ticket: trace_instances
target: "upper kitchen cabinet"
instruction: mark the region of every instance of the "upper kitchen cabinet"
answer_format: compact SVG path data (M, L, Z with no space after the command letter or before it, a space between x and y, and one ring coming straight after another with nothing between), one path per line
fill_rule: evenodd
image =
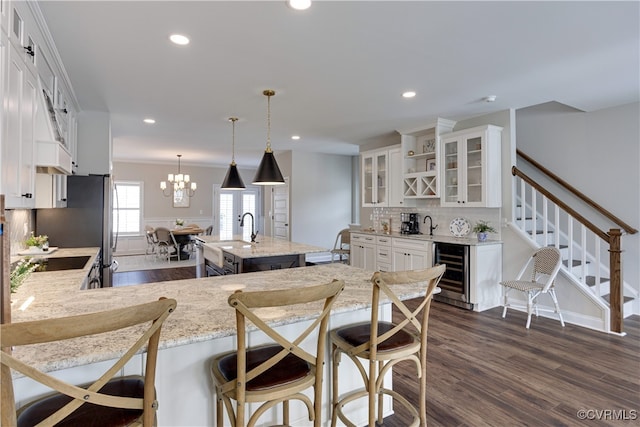
M9 31L9 20L10 0L0 0L0 31L7 35Z
M362 207L400 207L405 206L401 191L401 163L402 159L400 145L369 151L361 152L362 188Z
M441 206L501 207L501 138L502 128L494 125L486 125L442 135L440 158L442 191Z
M440 197L439 175L440 165L439 151L440 145L440 135L451 131L456 122L440 118L432 125L419 129L404 131L398 131L401 135L401 141L403 158L402 181L402 194L405 199L436 198Z
M5 193L6 208L33 208L35 203L33 196L34 190L35 169L34 164L34 122L36 111L36 99L38 87L36 77L24 63L22 53L11 43L6 49L6 67L2 66L7 75L3 80L6 84L3 97L2 156L2 187L0 192Z

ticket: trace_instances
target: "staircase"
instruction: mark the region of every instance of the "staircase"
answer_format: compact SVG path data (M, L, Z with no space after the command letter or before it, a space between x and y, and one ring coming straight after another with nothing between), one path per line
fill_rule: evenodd
M613 332L622 332L622 319L640 311L640 296L637 290L625 282L620 282L620 229L612 229L607 232L601 230L561 201L515 167L513 167L516 206L512 225L526 238L533 242L535 247L554 246L561 251L563 259L563 271L576 285L588 290L588 295L608 308L610 312L610 327ZM622 292L622 300L611 298L611 290L620 285ZM627 227L626 231L631 234L637 231L621 223ZM612 277L618 281L613 283Z

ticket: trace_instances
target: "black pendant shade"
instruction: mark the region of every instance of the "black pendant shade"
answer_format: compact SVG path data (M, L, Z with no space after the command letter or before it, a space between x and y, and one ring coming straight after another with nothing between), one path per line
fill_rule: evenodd
M276 185L285 183L284 179L276 161L275 157L272 151L265 151L264 155L259 166L253 181L253 184L260 185Z
M232 117L228 119L232 124L232 160L228 170L221 186L221 189L234 190L241 190L246 188L241 177L237 169L237 166L235 162L235 123L239 119L236 117Z
M274 155L271 148L270 129L271 125L270 102L270 98L275 95L275 91L268 89L263 91L263 95L267 96L267 143L264 155L258 168L256 174L252 183L256 185L276 185L285 183L284 179L278 166Z
M233 190L238 190L245 189L245 186L241 177L238 171L236 163L231 163L221 186L222 189Z

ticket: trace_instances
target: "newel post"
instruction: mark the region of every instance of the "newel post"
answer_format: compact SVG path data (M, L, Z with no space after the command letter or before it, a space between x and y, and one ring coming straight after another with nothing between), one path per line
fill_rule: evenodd
M609 238L610 266L610 327L613 332L623 333L623 300L622 283L621 260L621 233L620 229L610 229L608 234Z

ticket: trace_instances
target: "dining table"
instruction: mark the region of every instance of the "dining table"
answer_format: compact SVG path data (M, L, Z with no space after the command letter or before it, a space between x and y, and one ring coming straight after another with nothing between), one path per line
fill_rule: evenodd
M197 227L177 227L170 230L173 235L178 246L177 250L178 250L180 260L185 260L190 258L190 252L185 250L185 247L192 242L194 235L202 234L204 231L204 229Z

